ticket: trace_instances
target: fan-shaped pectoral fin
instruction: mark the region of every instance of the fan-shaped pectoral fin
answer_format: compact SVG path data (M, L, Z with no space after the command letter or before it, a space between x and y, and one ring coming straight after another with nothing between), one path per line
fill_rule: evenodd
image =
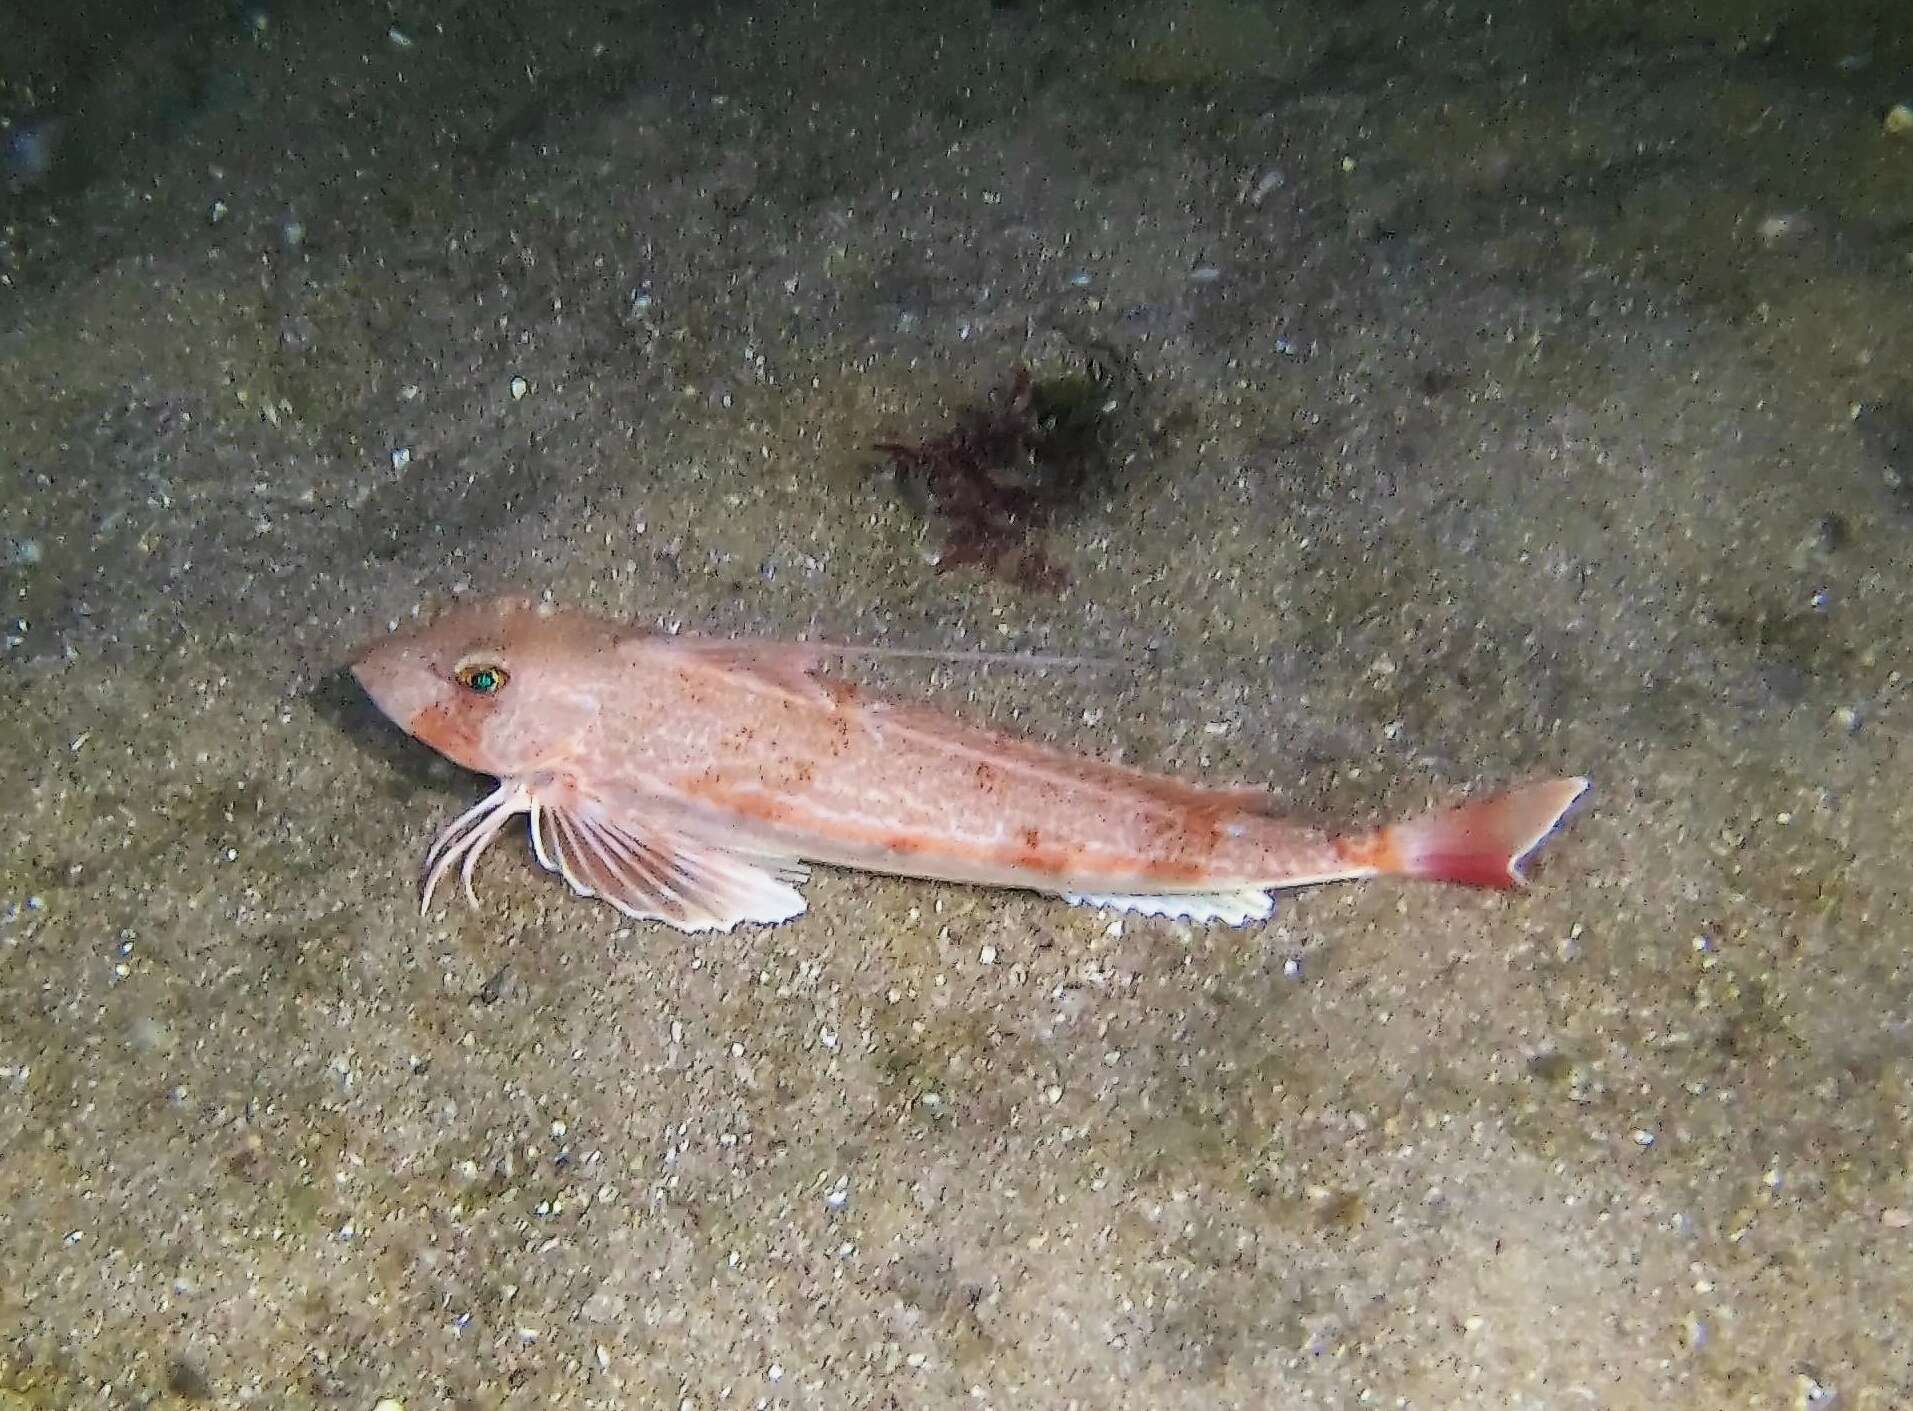
M648 817L640 806L611 804L597 796L569 787L561 801L535 800L531 810L533 846L541 865L562 875L578 894L601 898L632 918L661 921L684 932L727 931L741 922L776 924L802 914L806 902L795 886L807 873L794 859L764 856L687 835L667 816Z

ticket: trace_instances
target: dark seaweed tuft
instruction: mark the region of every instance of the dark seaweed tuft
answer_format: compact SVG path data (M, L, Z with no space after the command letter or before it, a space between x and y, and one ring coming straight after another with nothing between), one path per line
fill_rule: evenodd
M1088 490L1107 476L1111 468L1111 414L1116 410L1115 378L1097 362L1086 368L1037 379L1027 367L1018 367L1007 386L962 412L948 432L918 443L887 442L877 445L889 458L902 493L945 522L945 543L937 564L940 572L971 564L1028 588L1058 591L1067 581L1067 574L1031 536L1082 502Z

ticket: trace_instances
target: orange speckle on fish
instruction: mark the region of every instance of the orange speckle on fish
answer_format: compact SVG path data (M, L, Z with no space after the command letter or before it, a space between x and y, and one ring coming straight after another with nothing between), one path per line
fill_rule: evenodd
M1176 858L1172 857L1152 860L1144 864L1144 875L1153 883L1161 885L1185 885L1199 881L1205 874L1206 870L1202 862L1189 858Z
M1382 871L1389 870L1394 860L1392 847L1388 841L1385 829L1370 833L1340 838L1336 842L1337 853L1351 866Z

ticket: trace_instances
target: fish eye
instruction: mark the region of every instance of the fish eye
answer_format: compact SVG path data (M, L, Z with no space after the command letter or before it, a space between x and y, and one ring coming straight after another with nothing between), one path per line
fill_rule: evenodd
M508 673L500 666L491 662L473 662L459 667L455 673L455 678L459 685L472 693L483 696L493 695L505 685L509 678Z

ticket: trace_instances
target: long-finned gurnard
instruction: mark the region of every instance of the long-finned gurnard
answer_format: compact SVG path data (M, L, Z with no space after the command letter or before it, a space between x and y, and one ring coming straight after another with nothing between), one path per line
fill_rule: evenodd
M456 870L470 899L476 861L514 816L528 813L535 856L582 895L600 897L625 914L693 932L786 921L802 912L806 862L1040 892L1078 903L1238 924L1269 915L1272 890L1379 876L1431 879L1499 889L1521 885L1523 864L1589 785L1585 778L1553 778L1402 823L1337 836L1272 817L1260 790L1205 787L1020 740L925 708L885 700L818 671L833 649L770 641L709 639L642 631L516 598L466 604L370 647L352 669L381 710L408 732L463 767L498 778L496 791L442 829L424 861L423 903Z

